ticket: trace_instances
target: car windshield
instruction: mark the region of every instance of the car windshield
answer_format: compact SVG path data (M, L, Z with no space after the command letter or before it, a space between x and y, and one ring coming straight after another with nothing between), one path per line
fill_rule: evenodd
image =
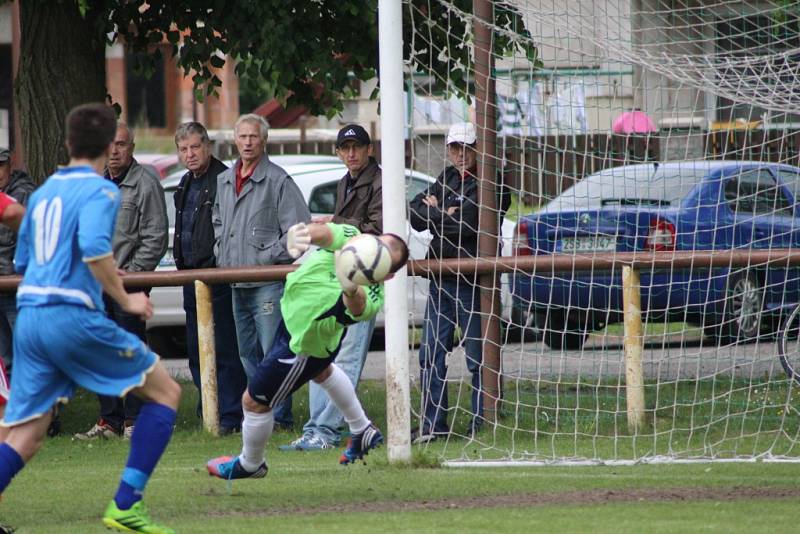
M546 206L544 210L548 212L601 207L614 205L627 206L643 205L648 206L677 206L710 170L706 166L666 167L657 167L653 165L636 165L607 169L589 176L563 192Z

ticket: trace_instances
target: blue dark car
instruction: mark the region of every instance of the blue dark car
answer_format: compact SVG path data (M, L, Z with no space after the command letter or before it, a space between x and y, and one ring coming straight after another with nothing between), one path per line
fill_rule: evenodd
M515 255L532 255L557 253L587 255L602 252L726 250L800 247L800 168L764 162L730 161L684 161L616 167L590 175L558 196L537 213L520 218L517 229ZM750 266L746 268L668 269L641 272L642 311L649 320L681 321L703 327L706 334L725 344L759 337L776 325L785 310L800 301L799 269ZM579 349L588 332L622 320L621 269L532 274L517 272L511 281L514 306L534 319L550 348Z

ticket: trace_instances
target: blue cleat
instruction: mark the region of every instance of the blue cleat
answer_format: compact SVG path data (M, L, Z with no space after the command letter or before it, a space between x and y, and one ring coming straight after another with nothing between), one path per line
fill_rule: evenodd
M383 437L380 431L371 423L363 432L354 435L349 439L347 448L343 452L338 463L345 465L352 463L368 454L368 451L377 447L383 442Z
M207 461L207 469L210 475L226 480L249 478L264 478L268 472L268 467L264 461L255 472L246 471L241 465L238 457L223 456Z

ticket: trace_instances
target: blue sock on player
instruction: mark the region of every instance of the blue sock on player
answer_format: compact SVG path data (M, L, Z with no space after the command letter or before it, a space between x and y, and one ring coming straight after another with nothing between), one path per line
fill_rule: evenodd
M131 448L126 467L123 473L119 488L114 498L118 509L127 510L142 498L142 493L154 469L165 449L171 437L176 417L176 411L165 405L149 402L143 405L137 419L131 441Z
M22 470L25 464L19 453L6 443L0 443L0 493L2 493L10 483L13 478L18 472Z

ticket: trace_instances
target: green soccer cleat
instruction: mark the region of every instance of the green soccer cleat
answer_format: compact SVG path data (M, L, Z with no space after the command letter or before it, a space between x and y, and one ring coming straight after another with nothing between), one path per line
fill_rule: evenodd
M105 512L103 519L104 525L108 528L123 532L139 532L149 534L175 534L174 530L168 527L156 524L150 518L142 501L138 501L129 510L119 510L113 498Z

